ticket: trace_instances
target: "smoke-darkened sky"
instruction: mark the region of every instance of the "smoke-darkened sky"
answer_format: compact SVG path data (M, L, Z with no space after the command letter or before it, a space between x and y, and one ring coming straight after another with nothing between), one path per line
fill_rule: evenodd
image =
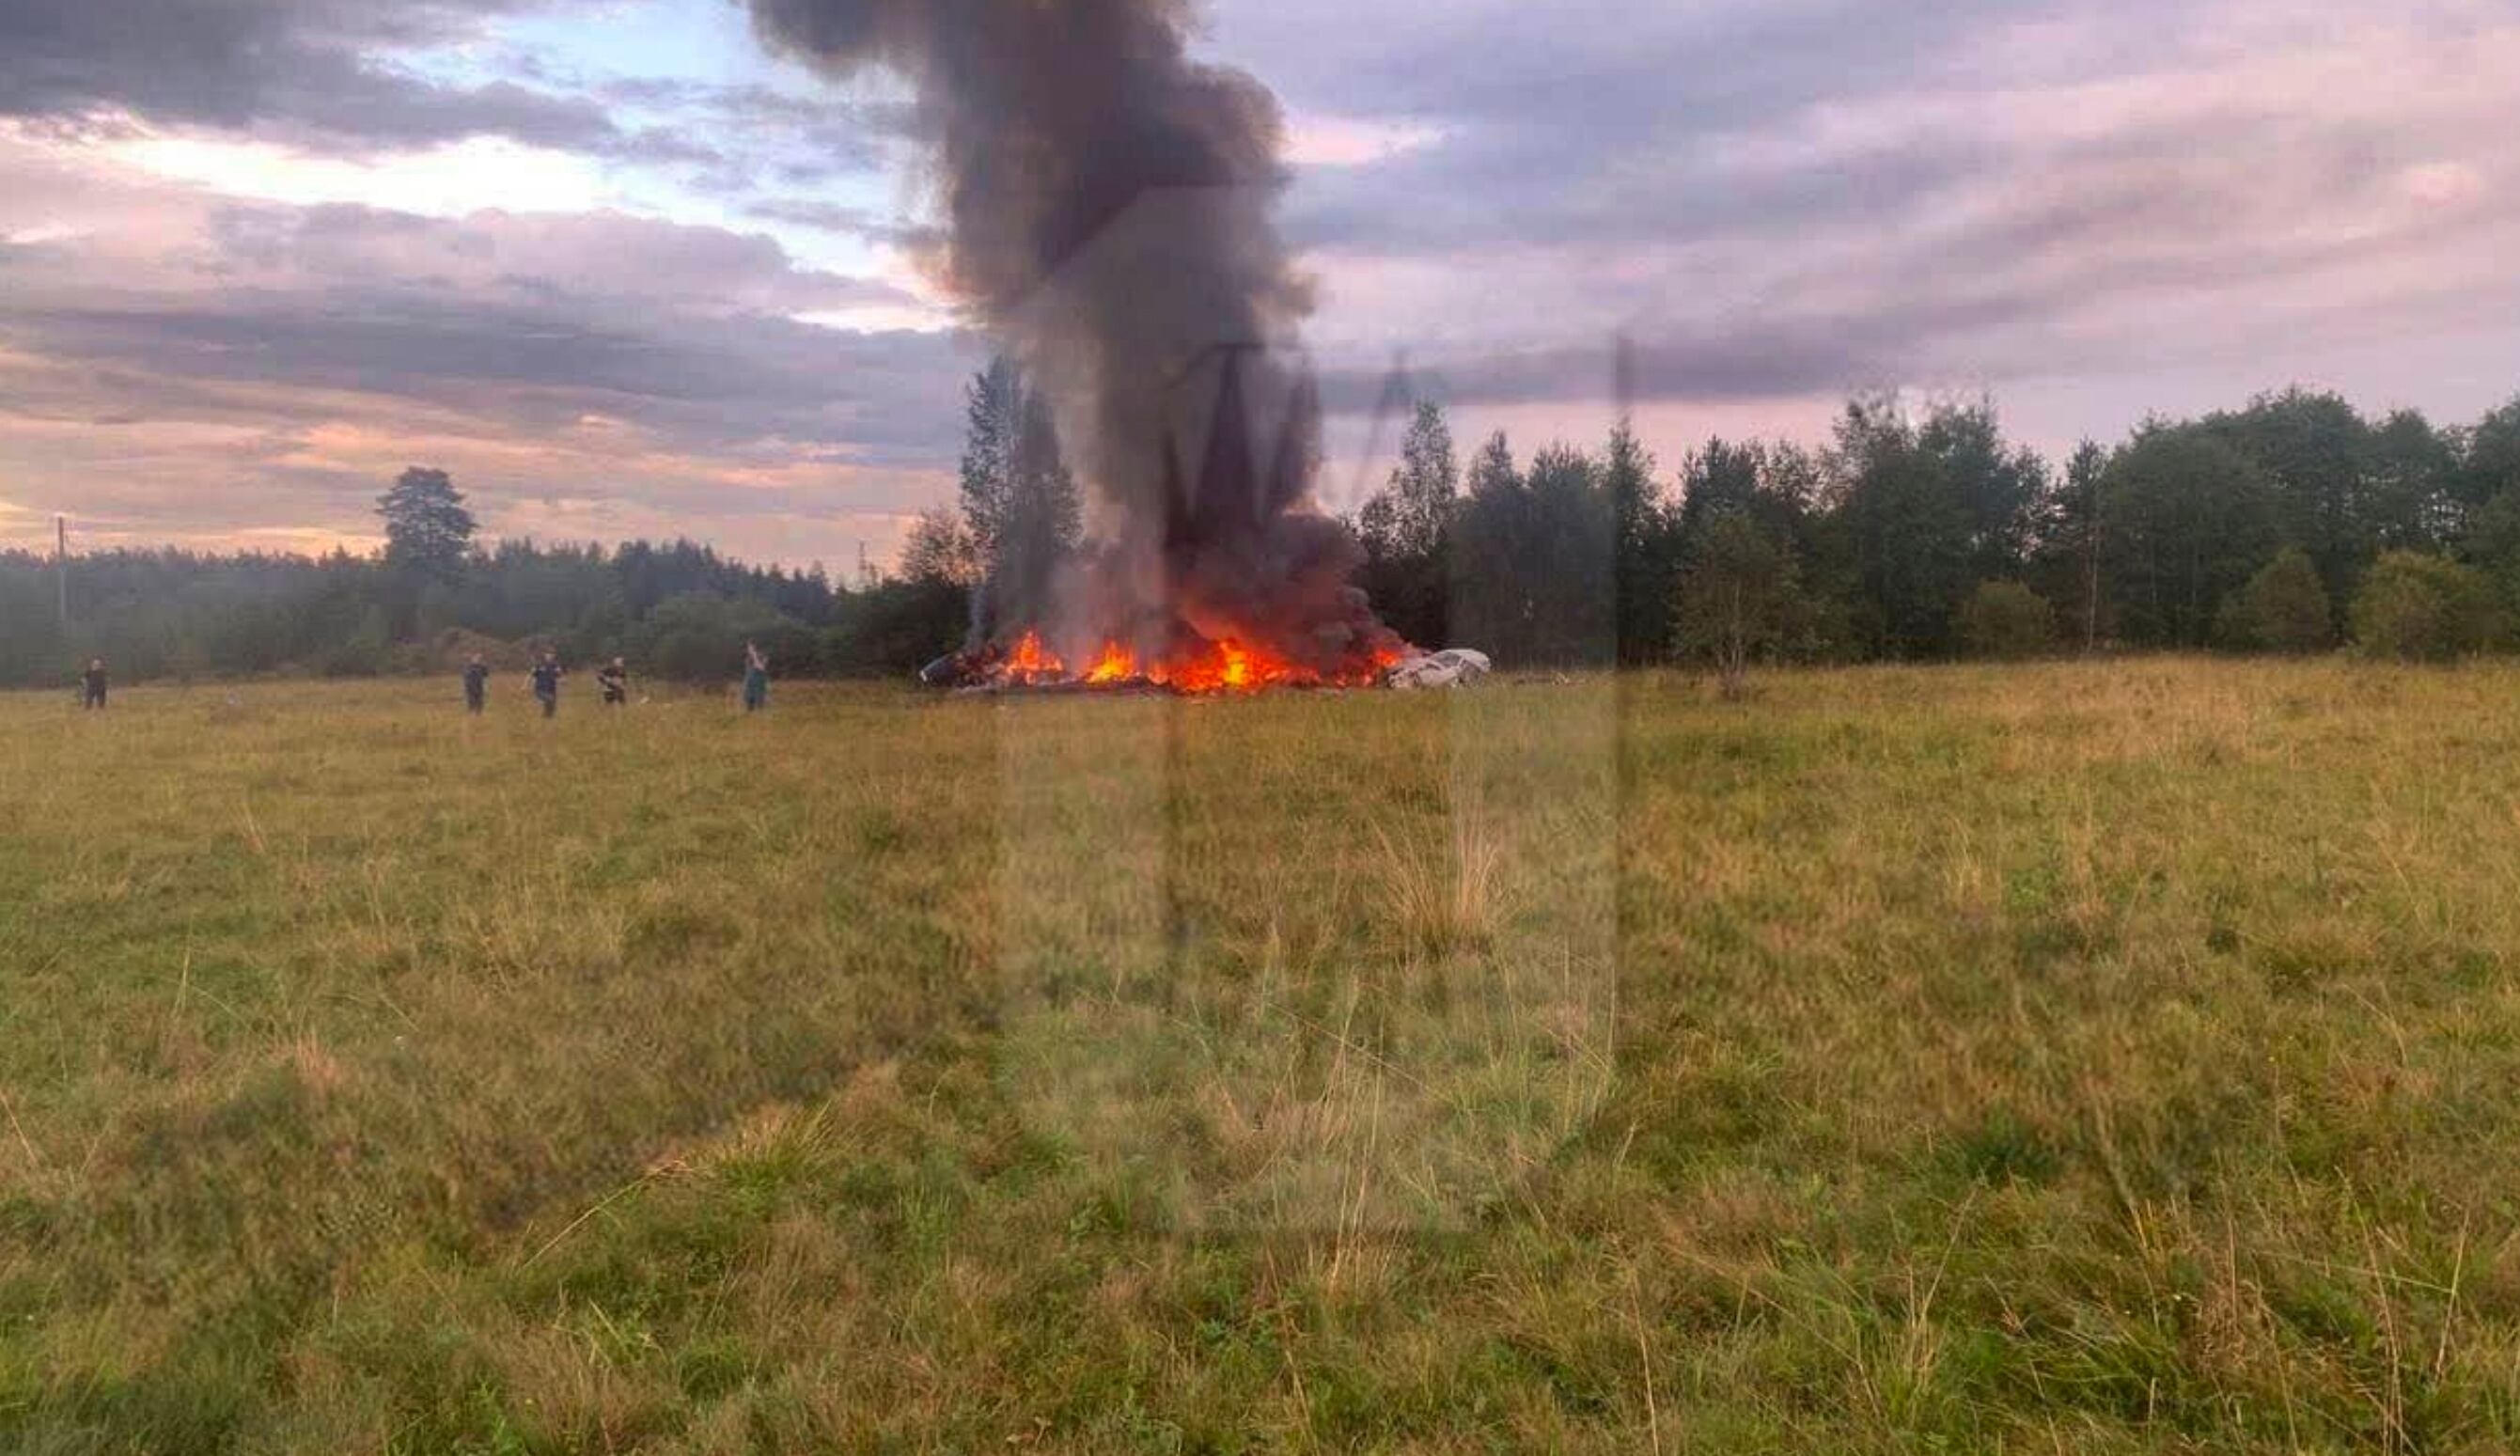
M1376 8L1324 0L1214 0L1198 47L1275 87L1292 123L1285 229L1321 293L1310 335L1339 401L1370 401L1397 353L1471 432L1590 436L1606 421L1613 338L1636 340L1638 416L1668 465L1707 432L1816 434L1849 387L1992 390L2020 434L2050 448L2296 381L2464 420L2520 389L2520 12L2509 0L1958 0L1929 8L1811 0L1674 4L1442 0ZM366 539L373 495L406 463L450 468L494 533L580 539L689 533L755 558L847 564L862 540L882 557L911 512L950 495L963 380L983 355L913 260L934 209L916 169L905 94L877 77L838 90L762 52L731 0L16 0L0 7L0 544L35 544L66 509L90 540L297 547ZM1354 414L1332 423L1331 504L1369 478Z

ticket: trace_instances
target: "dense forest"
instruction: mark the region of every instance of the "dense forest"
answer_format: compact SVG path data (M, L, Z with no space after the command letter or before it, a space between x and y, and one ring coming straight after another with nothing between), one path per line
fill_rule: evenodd
M1734 682L1753 662L1914 660L2112 650L2330 651L2440 660L2513 646L2520 627L2520 398L2471 426L2443 428L2408 410L2374 421L2335 395L2292 389L2196 420L2147 420L2114 447L2087 442L2059 465L2006 438L1992 404L1853 400L1826 445L1709 439L1668 477L1624 425L1597 450L1552 442L1521 461L1500 433L1460 459L1442 408L1418 405L1390 482L1358 513L1362 583L1393 625L1418 644L1481 646L1507 664L1704 661ZM66 684L80 660L103 656L122 680L289 673L341 676L442 669L472 650L512 662L546 646L576 661L623 654L648 674L693 681L728 676L754 640L790 675L900 675L960 641L989 600L1018 597L1077 542L1081 501L1038 398L1003 364L972 382L960 505L922 517L893 571L837 584L822 572L744 567L695 543L480 547L461 494L441 472L411 470L380 497L389 547L376 558L111 551L73 561L65 628L54 562L26 552L0 554L0 686Z
M2348 645L2378 656L2439 660L2510 647L2520 619L2520 398L2470 427L2441 429L2411 410L2371 421L2336 395L2292 389L2194 421L2146 420L2114 448L2087 441L2060 468L2007 438L1987 401L1909 407L1894 397L1851 401L1826 447L1712 439L1682 463L1674 485L1623 425L1597 453L1552 443L1519 465L1504 435L1489 437L1462 468L1442 410L1420 405L1390 484L1359 513L1367 586L1387 617L1415 640L1477 644L1508 661L1709 661L1734 679L1748 663L2023 656L2061 650L2317 652Z

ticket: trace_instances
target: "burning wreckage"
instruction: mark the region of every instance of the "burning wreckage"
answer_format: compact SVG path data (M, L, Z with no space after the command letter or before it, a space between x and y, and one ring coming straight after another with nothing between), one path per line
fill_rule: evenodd
M1377 656L1369 669L1325 673L1228 639L1187 654L1145 661L1118 642L1105 643L1098 654L1075 667L1028 631L1010 648L992 644L940 659L920 673L924 686L969 693L1162 693L1192 696L1254 693L1271 689L1332 690L1382 688L1404 691L1455 688L1476 684L1493 671L1490 658L1468 649L1425 654L1412 650Z
M839 78L880 69L909 84L906 128L920 145L943 217L925 268L1042 395L1064 457L1088 485L1089 549L1057 569L1001 574L964 652L929 666L923 678L942 688L1238 693L1269 689L1451 685L1485 675L1480 655L1418 653L1380 620L1351 581L1362 554L1350 531L1314 504L1321 450L1320 400L1297 341L1314 294L1277 228L1285 124L1274 95L1250 75L1190 56L1190 7L1179 0L1083 0L1054 5L986 0L749 0L755 27L769 43Z

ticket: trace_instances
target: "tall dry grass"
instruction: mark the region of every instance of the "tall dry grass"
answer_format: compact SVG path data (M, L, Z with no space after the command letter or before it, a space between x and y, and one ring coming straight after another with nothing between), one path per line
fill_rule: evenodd
M2520 1443L2520 670L2140 661L1780 675L1744 705L1672 676L1435 698L1300 697L1216 705L938 702L888 690L793 691L763 720L712 699L468 722L437 684L135 692L87 719L49 697L0 699L0 1447L11 1451L1473 1450L2504 1451Z

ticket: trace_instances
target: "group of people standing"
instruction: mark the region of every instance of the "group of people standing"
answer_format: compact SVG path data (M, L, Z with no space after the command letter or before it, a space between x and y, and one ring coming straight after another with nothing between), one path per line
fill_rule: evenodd
M755 643L745 644L741 697L745 712L758 712L768 705L770 681L768 657ZM556 653L545 652L529 670L530 688L546 719L557 716L562 683L566 674ZM461 671L467 711L477 716L486 712L491 669L482 654L472 654ZM596 672L603 705L613 708L629 705L629 674L624 658L615 657ZM92 712L107 708L110 680L104 660L92 658L79 675L81 708Z
M566 673L555 653L545 652L529 670L530 688L546 719L557 716L562 683ZM745 644L742 698L745 712L755 712L767 707L769 695L769 659L756 644ZM629 675L625 659L616 656L596 672L602 703L608 707L626 706L629 702ZM486 712L490 668L482 656L476 653L468 660L462 677L468 712L476 715ZM102 706L101 678L94 705Z

